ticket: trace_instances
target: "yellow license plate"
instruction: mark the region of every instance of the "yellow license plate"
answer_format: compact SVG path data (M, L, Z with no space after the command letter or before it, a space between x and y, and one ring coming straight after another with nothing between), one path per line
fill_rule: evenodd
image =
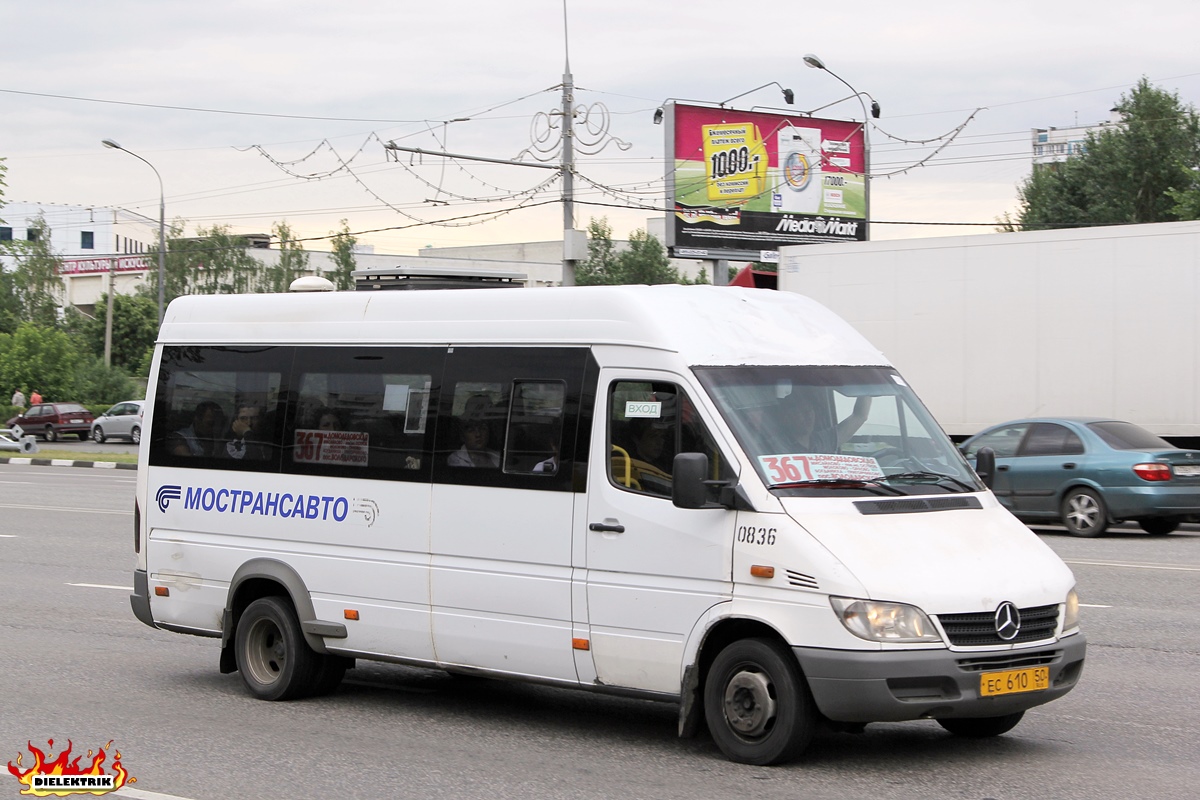
M993 696L1046 690L1049 686L1049 667L1036 667L1031 668L1007 671L982 673L980 683L980 696Z

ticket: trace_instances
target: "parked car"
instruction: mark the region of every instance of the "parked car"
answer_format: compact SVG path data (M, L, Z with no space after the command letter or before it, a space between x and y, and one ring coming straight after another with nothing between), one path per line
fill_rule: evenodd
M92 439L98 444L114 438L127 439L136 444L140 443L144 400L134 400L117 403L95 419L91 426L90 433Z
M64 435L74 434L81 440L88 438L94 417L83 405L76 403L41 403L32 406L23 414L8 420L7 425L18 440L22 435L31 435L44 438L47 442L52 442Z
M1072 535L1087 537L1099 536L1112 524L1130 519L1150 534L1169 534L1183 522L1200 519L1200 452L1180 449L1133 423L1101 418L1040 418L1011 421L987 429L964 441L962 451L972 461L981 448L991 447L997 456L993 493L1013 514L1027 522L1059 520Z

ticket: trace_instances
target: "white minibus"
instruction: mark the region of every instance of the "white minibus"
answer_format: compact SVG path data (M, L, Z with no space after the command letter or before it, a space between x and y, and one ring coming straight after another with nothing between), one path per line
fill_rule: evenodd
M703 722L726 757L750 764L776 764L798 756L821 727L852 731L874 721L931 720L957 736L989 737L1010 731L1027 709L1065 695L1080 680L1085 655L1073 575L1059 558L1001 506L886 358L846 323L812 300L790 293L712 286L629 286L495 290L343 292L181 297L170 304L160 331L148 392L138 475L133 611L154 628L221 639L220 671L237 671L251 695L270 701L331 693L359 658L677 702L680 735L693 735Z

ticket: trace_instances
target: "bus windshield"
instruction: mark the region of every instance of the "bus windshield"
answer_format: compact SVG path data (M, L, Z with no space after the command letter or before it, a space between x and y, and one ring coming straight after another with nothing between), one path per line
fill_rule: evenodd
M857 490L871 494L914 494L980 491L984 489L971 468L898 373L890 367L769 366L696 368L695 372L765 482L774 489L792 492Z

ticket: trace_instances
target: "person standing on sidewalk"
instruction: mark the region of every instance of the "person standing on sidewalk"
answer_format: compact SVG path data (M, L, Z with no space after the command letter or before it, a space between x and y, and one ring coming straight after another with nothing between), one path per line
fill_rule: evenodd
M36 405L42 403L42 397L39 392L35 389L31 394L30 399L30 405Z
M26 403L26 398L19 388L15 390L11 400L11 405L24 410Z

